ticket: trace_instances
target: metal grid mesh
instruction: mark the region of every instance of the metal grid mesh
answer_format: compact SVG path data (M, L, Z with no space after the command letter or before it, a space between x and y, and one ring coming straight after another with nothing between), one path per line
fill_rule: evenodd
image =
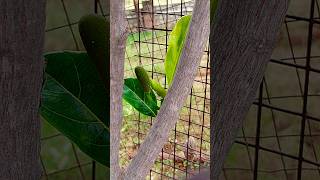
M277 179L289 180L298 179L311 180L320 178L320 141L319 137L320 127L320 116L319 112L320 102L320 62L319 56L320 52L319 45L319 2L315 0L302 1L292 0L283 27L281 34L281 38L274 52L263 81L257 94L258 94L245 123L229 155L224 167L224 172L221 176L221 179L251 179Z
M183 109L180 114L180 118L174 129L171 133L169 140L165 145L147 179L184 179L198 173L200 170L209 166L210 134L210 111L209 113L210 98L209 53L207 49L204 53L193 87ZM126 70L125 77L134 77L134 68L138 65L142 65L150 73L151 77L165 86L166 82L164 71L164 60L167 50L168 42L171 30L179 18L192 12L194 0L151 0L145 1L139 0L135 3L127 4L128 13L127 15L131 33L129 37L127 52ZM127 165L130 160L145 137L154 119L145 117L137 112L128 110L131 113L125 114L125 126L129 127L122 132L122 136L121 156L123 160L123 165Z
M319 112L320 102L320 58L319 41L320 35L319 0L309 0L303 1L291 0L290 8L283 28L280 42L275 50L260 90L236 142L232 148L224 167L221 179L298 179L319 179L320 175L320 138L320 116ZM209 107L210 101L209 52L206 51L193 87L176 127L172 132L169 141L160 155L149 177L156 179L183 179L188 175L192 175L209 164ZM134 6L127 3L127 9L133 9L128 14L128 19L132 33L128 39L126 70L126 77L134 76L132 69L137 65L142 64L149 71L153 78L165 85L165 80L162 66L171 29L178 18L192 11L192 6L188 0L153 0L151 8L143 9L143 4L140 0L137 13ZM64 137L43 121L42 146L41 160L43 167L43 179L107 179L104 167L95 164ZM103 12L104 6L92 0L79 1L73 0L48 0L46 36L46 51L67 49L74 50L84 50L77 29L77 22L81 15L96 11ZM153 120L134 112L130 107L126 106L121 150L122 164L126 165L143 139ZM185 146L192 136L196 144L195 153L200 157L194 162L186 158L183 151L194 151Z
M41 155L41 161L43 172L41 179L47 180L74 179L80 180L93 179L110 179L105 168L94 162L66 138L52 127L45 121L42 121ZM67 50L84 50L78 30L78 21L82 15L95 12L96 13L104 14L105 8L106 7L103 3L96 0L86 0L81 2L74 0L47 0L47 16L45 46L45 52Z

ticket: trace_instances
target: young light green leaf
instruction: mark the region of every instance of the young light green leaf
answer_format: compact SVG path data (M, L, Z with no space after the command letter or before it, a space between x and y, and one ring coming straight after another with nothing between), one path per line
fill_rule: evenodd
M176 67L180 58L181 53L184 46L184 44L189 28L191 17L192 16L188 15L181 18L180 18L172 31L170 35L168 46L168 49L165 60L165 71L169 86L170 86L173 80L176 69Z
M40 116L72 141L85 153L98 162L109 167L110 136L109 131L109 112L108 93L100 77L98 72L86 53L80 52L65 52L52 53L45 55L47 65L45 75L46 79L43 86L40 110Z
M152 79L151 79L150 83L152 88L159 96L163 98L165 97L167 92L166 91L161 85L162 84L160 84L156 81Z
M141 84L138 79L133 78L129 78L124 80L123 99L125 100L132 106L142 114L150 116L155 117L159 108L157 105L157 102L156 97L153 91L148 92L144 92L143 88Z

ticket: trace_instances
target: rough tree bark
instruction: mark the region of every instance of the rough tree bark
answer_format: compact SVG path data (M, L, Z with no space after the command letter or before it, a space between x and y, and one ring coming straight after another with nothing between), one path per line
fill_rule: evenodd
M211 73L211 93L212 100L211 113L212 111L211 122L211 179L218 179L221 170L226 156L249 109L254 99L257 90L261 82L269 59L271 55L287 10L288 0L245 0L237 0L229 1L221 0L219 3L213 26L211 28L213 33L210 35L211 57L211 65L212 69Z
M125 52L127 33L127 24L125 18L125 9L123 0L112 0L110 3L110 30L111 34L110 41L110 98L110 141L111 145L110 150L110 177L112 180L116 180L120 179L121 171L119 163L120 134L122 123L122 96L124 79L124 66Z
M40 179L41 173L41 169L39 157L40 153L40 119L38 113L38 109L40 101L40 93L43 79L43 48L45 25L45 0L0 0L0 98L0 168L0 179L21 180L35 180Z
M209 0L197 0L195 3L194 9L189 31L181 57L179 62L173 82L167 94L155 120L153 125L144 141L140 147L137 154L128 167L124 179L127 180L140 180L145 178L148 172L152 167L157 157L163 146L168 139L170 131L174 126L178 119L180 110L184 104L192 86L203 52L208 41L209 33Z

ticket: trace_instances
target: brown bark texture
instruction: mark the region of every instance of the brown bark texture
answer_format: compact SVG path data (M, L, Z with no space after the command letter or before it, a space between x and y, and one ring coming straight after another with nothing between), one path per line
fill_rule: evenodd
M236 136L255 97L258 88L261 82L268 62L270 58L283 22L288 6L288 0L235 0L231 1L221 0L219 2L217 11L214 18L214 22L211 26L210 44L211 54L211 116L211 179L217 180L223 166L224 161L229 150L233 143Z
M40 179L41 173L40 158L40 119L38 113L38 109L40 102L40 95L43 79L43 67L44 61L42 56L44 39L45 25L45 0L1 0L0 3L0 97L0 180L35 180Z
M110 3L110 67L110 135L111 139L110 140L111 145L110 150L110 179L115 180L120 179L121 175L121 171L119 163L120 134L121 130L122 122L122 98L124 78L124 66L125 52L127 33L127 22L125 18L125 12L124 1L120 0L112 0Z

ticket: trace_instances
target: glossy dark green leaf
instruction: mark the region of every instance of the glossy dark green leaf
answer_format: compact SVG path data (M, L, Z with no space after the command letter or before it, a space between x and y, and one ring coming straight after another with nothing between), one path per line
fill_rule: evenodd
M138 79L133 78L129 78L124 80L123 99L125 100L132 106L141 113L150 116L155 117L159 108L157 105L157 102L156 97L153 91L151 91L148 93L144 92L143 88Z
M72 141L85 153L95 160L108 167L109 167L110 136L109 131L108 94L96 68L90 60L87 54L82 52L65 52L50 53L45 55L46 63L46 71L45 75L46 79L43 86L40 112L40 116Z
M184 46L184 44L189 28L191 18L190 14L179 19L174 28L170 34L169 42L168 44L168 48L165 60L165 71L169 86L170 86L173 80L176 69L176 67L179 61L182 50Z

